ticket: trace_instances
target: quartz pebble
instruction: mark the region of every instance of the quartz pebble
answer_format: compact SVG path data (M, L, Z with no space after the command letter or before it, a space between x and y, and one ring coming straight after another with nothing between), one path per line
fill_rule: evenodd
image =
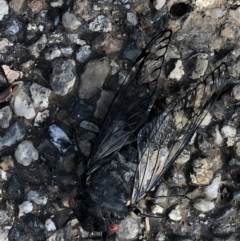
M212 5L216 0L196 0L196 4L197 6L202 8L206 8Z
M28 213L29 213L33 210L33 206L31 202L29 201L24 201L22 204L18 205L19 209L19 217L23 216Z
M91 48L89 45L85 45L81 47L77 50L76 55L76 60L77 58L78 62L83 63L88 59L89 59L89 58L91 54L92 53Z
M34 103L33 103L36 108L44 109L49 107L48 106L49 102L48 99L50 95L51 91L50 89L46 88L35 83L34 83L30 86L30 90Z
M206 195L212 199L214 199L218 197L218 192L221 180L221 175L219 174L213 179L211 184L205 188L205 191Z
M51 220L53 219L48 218L45 222L45 228L47 232L54 231L56 230L56 227L53 221Z
M77 30L81 24L81 23L74 14L67 12L65 12L62 18L62 22L64 27L69 29L72 30Z
M175 62L175 67L171 72L169 75L169 78L172 79L176 79L178 81L181 79L185 72L184 73L182 62L181 60L177 60L176 64Z
M18 163L23 165L25 166L29 166L32 162L38 160L39 155L38 154L38 150L34 147L32 142L27 140L24 140L24 141L20 143L15 151L15 157Z
M51 139L52 142L58 149L60 151L63 153L67 152L67 151L71 146L72 144L70 140L63 130L61 129L56 125L51 125L49 128Z
M128 12L127 14L127 18L128 22L135 26L137 23L137 19L135 14L131 12Z
M228 125L224 125L221 130L221 133L224 138L231 138L236 136L236 128L232 126Z
M172 210L168 215L171 220L176 221L180 221L182 218L181 209L180 211L180 207L178 204L175 208L175 209Z
M9 7L7 1L4 0L0 0L0 21L4 19L2 18L6 15L8 15L9 11Z
M0 38L0 53L6 53L9 47L14 45L12 44L14 43L8 42L10 41L6 38L2 38L1 40Z
M166 2L166 0L154 0L153 3L153 5L156 10L160 10L165 4Z
M205 199L199 199L198 201L193 204L194 208L202 212L207 212L213 209L214 209L215 206L214 202L203 200Z
M90 30L96 32L108 32L112 31L112 25L110 21L103 15L99 15L93 22L90 22L89 27Z

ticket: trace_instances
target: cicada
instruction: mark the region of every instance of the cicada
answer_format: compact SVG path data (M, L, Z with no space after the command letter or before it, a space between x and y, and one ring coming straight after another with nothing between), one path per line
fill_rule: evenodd
M152 39L139 57L115 96L111 104L91 153L86 171L82 176L77 195L74 199L70 198L69 202L75 216L79 221L83 229L87 231L114 232L118 230L118 224L128 213L136 208L139 201L157 185L190 141L199 126L207 114L214 102L225 85L226 64L222 64L205 78L190 86L174 100L168 106L159 116L148 122L149 114L156 99L159 87L163 86L160 82L160 74L171 36L171 30L165 30ZM130 143L135 143L137 150L135 161L132 165L121 153Z

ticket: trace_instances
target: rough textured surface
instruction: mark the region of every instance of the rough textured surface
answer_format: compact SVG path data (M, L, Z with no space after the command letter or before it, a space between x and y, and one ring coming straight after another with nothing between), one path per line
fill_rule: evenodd
M88 233L83 230L76 219L61 228L71 211L68 207L67 198L75 195L84 165L80 161L88 160L91 150L111 101L140 52L152 38L163 29L171 29L173 33L161 77L164 90L159 94L153 115L162 111L170 101L175 99L180 91L184 91L187 83L193 83L209 74L213 68L223 62L227 63L230 78L239 80L240 72L240 1L214 0L181 1L175 0L132 1L120 0L111 1L75 0L70 1L56 0L52 1L38 0L0 0L0 51L1 65L5 64L9 70L23 72L20 87L9 102L0 103L0 189L1 193L0 216L0 240L12 241L27 240L35 241L44 240L102 240L99 233ZM151 214L162 215L161 219L151 218L143 219L131 214L123 221L118 234L109 236L110 240L184 241L188 240L209 241L240 241L239 209L240 195L240 146L239 111L240 89L237 85L226 89L209 111L208 118L198 131L188 147L181 155L154 192L158 199L140 203L138 208L143 212L149 211ZM15 155L20 145L27 141L31 143L38 156L23 165ZM0 94L14 81L18 83L0 68ZM76 132L81 154L77 153L73 136L73 126ZM27 145L22 151L30 150ZM58 136L54 127L58 127Z

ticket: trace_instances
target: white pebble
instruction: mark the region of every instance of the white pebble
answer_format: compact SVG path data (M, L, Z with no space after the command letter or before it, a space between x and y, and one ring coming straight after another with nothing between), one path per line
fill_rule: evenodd
M181 60L177 60L176 65L175 63L175 67L172 71L169 76L170 79L173 79L180 80L184 74L184 72L182 62Z
M162 214L164 210L164 208L159 205L154 205L152 208L152 213L155 214Z
M159 10L165 5L166 1L167 0L154 0L153 5L156 10Z
M137 23L137 19L135 14L131 12L128 12L127 14L127 18L128 22L132 24L132 25L136 25Z
M198 202L194 203L194 205L193 205L195 209L196 209L203 212L207 212L213 209L215 206L214 202L203 200L205 199L199 199Z
M15 152L15 157L18 163L23 165L25 166L29 166L32 162L33 161L38 160L38 156L39 157L37 149L36 150L32 143L33 142L27 141L29 140L25 140L19 144Z
M12 228L9 226L4 226L6 227L1 228L3 227L0 227L0 240L3 241L8 241L9 240L8 237L9 230Z
M30 86L30 90L32 97L32 98L34 102L34 106L38 108L43 109L48 108L48 103L49 105L48 99L50 95L51 91L50 89L46 88L35 83L34 83Z
M221 130L221 135L222 133L223 137L227 138L231 138L236 136L236 128L232 126L226 125L224 126L223 126Z
M240 99L240 85L235 85L237 86L234 86L232 90L232 94L235 100L239 101Z
M212 119L212 115L208 112L202 121L200 125L202 128L210 124L210 123Z
M28 196L27 194L28 200L29 200L34 202L35 204L40 205L45 205L47 202L47 197L45 196L40 196L39 193L38 193L35 191L29 191Z
M56 230L56 227L53 221L52 222L52 218L51 220L50 218L46 220L45 223L45 228L47 232L54 231Z
M223 139L219 130L219 126L217 124L215 127L215 140L214 141L216 145L220 145L222 143Z
M7 174L6 176L7 173L1 169L0 170L0 175L2 180L6 181L7 179Z
M29 201L24 201L22 204L18 205L19 209L19 217L20 217L26 214L31 212L33 210L33 206L31 202Z
M3 20L4 15L8 15L9 11L9 7L7 1L3 0L0 0L0 21Z
M175 208L175 209L172 210L168 215L171 220L176 221L180 221L182 218L180 207L178 204Z
M210 197L212 199L214 199L218 197L218 193L219 187L221 180L221 175L219 174L213 179L211 184L205 188L205 192L209 198Z
M196 5L201 8L205 8L210 6L211 5L216 1L214 0L196 0Z

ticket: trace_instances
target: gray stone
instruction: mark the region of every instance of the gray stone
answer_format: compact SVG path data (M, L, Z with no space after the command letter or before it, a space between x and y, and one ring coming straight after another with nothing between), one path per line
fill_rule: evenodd
M121 240L131 240L136 238L138 233L138 224L136 220L129 216L127 216L120 224L120 228L118 232L117 233L117 237Z
M103 15L99 15L94 21L89 24L89 28L91 31L98 32L108 32L112 31L112 25L109 19L107 18Z
M0 136L0 150L1 150L3 146L11 146L18 141L19 141L24 137L26 133L25 129L24 129L16 122L10 126L6 131L4 135L5 136Z
M91 47L88 45L83 45L85 46L81 46L76 52L76 59L79 61L77 62L83 63L87 60L88 60L91 54Z
M6 106L1 109L0 110L0 127L3 128L7 128L9 125L10 120L11 122L12 116L12 111L10 107L8 106Z
M84 120L84 122L83 120L80 124L81 127L87 130L94 132L99 132L99 127L98 126L94 124Z
M68 12L69 11L65 12L62 18L62 22L64 27L67 28L71 30L77 30L81 24L81 23L74 14L70 13Z
M46 36L44 33L39 40L29 47L29 51L37 58L39 57L40 53L45 47L48 41Z
M16 19L12 18L13 19L10 19L7 23L5 27L4 33L7 35L11 35L11 36L15 35L19 32L20 32L23 27L23 24Z
M193 205L193 207L198 210L202 212L207 212L213 209L214 209L215 205L214 202L208 201L203 199L202 199L197 200Z
M85 99L87 99L93 97L96 93L102 86L104 82L110 71L110 67L108 58L103 58L97 60L89 61L85 67L84 72L81 76L81 81L79 89L79 97Z
M137 23L137 19L135 14L131 12L128 12L127 14L127 18L128 22L135 26Z
M240 23L240 7L236 8L238 9L232 10L233 9L229 10L229 14L239 25Z
M61 58L59 59L55 59L52 61L52 65L53 71L50 77L50 82L53 89L56 94L63 96L67 94L72 91L74 85L76 80L76 71L75 62L70 59L66 60Z

